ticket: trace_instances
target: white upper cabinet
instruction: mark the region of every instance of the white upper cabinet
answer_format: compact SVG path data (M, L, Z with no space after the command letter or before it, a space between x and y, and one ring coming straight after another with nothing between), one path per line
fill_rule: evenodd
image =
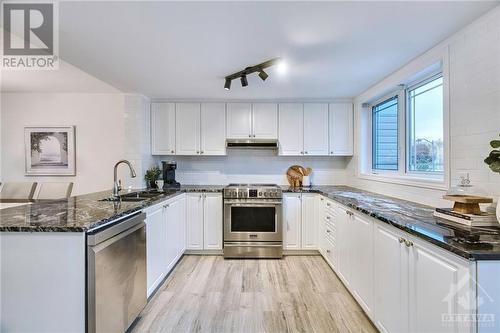
M205 155L225 155L226 153L225 145L226 121L226 112L225 103L201 103L201 139L200 154Z
M200 103L176 103L176 155L198 155L200 151Z
M232 139L247 139L252 137L252 103L227 103L227 138Z
M329 106L330 137L329 148L329 154L335 156L353 156L353 105L350 103L331 103Z
M329 135L329 128L328 121L329 117L328 104L322 103L305 103L304 106L303 128L304 134L303 133L304 147L304 155L312 155L316 156L321 155L328 155L329 153L328 147Z
M303 104L297 103L279 103L279 125L278 130L280 150L280 155L291 155L295 156L299 155L303 155Z
M151 153L154 155L174 155L176 147L175 146L175 103L151 103Z
M252 137L259 139L278 139L278 118L277 103L252 103Z

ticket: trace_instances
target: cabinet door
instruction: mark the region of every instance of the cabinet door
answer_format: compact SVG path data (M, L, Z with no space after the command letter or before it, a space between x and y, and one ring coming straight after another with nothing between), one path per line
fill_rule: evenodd
M375 318L377 327L383 332L398 333L408 332L408 276L407 272L408 264L408 251L405 245L400 242L401 234L376 222L374 226L375 231L374 236L374 290ZM429 295L426 291L425 296Z
M283 198L283 212L284 220L283 229L283 243L284 249L293 250L299 250L301 246L301 223L302 213L301 194L286 194Z
M186 249L186 231L187 227L186 222L186 199L185 195L182 195L180 199L178 199L179 203L177 209L178 207L179 228L178 233L179 237L177 243L179 257L183 254Z
M329 154L336 156L353 156L353 105L350 103L331 103L329 109L329 127L330 129Z
M251 103L227 103L227 138L234 139L247 139L252 137L252 108Z
M280 155L291 155L295 156L299 155L303 155L303 104L295 103L283 103L279 105L279 121L278 119L279 127L278 131L280 150Z
M153 155L171 155L175 154L176 125L175 124L175 103L151 103L151 150Z
M200 150L200 103L176 103L176 147L177 155L198 155Z
M463 302L474 296L468 293L470 289L470 280L468 272L468 263L432 248L431 246L414 240L414 244L410 246L409 275L409 289L410 293L409 310L410 332L470 332L471 330L466 323L457 321L443 322L443 315L452 315L463 314L465 318L471 318L474 312L472 306Z
M339 235L337 245L338 243L338 273L346 285L350 286L352 283L352 269L354 253L353 254L355 237L349 217L345 208L338 207L335 211L336 215L335 219Z
M350 223L353 225L354 237L353 247L355 248L352 273L353 285L354 292L360 300L361 305L367 313L371 314L373 310L373 276L374 272L373 259L373 220L362 218L356 215L350 217Z
M252 106L252 121L253 137L259 139L278 139L278 118L277 103L253 103Z
M200 154L205 155L226 155L225 141L226 137L225 133L226 129L226 116L225 103L201 103L201 143Z
M176 260L178 257L178 248L179 226L180 223L179 218L179 201L173 201L165 205L166 225L166 246L167 268L167 273L175 264Z
M203 214L204 234L204 249L215 250L222 249L223 221L223 210L222 195L219 193L207 193L203 194L204 198L204 210Z
M320 103L306 103L304 106L304 119L303 123L304 131L303 137L304 147L304 155L328 155L328 104Z
M186 209L187 241L186 248L190 250L203 250L203 201L202 194L198 193L188 193L186 197Z
M166 271L167 260L166 253L167 253L166 246L167 242L166 235L166 225L165 221L164 210L162 206L158 206L160 207L147 215L146 220L146 234L147 240L146 244L147 248L146 250L147 260L147 295L149 296L155 289L162 280Z
M319 204L318 197L314 194L302 194L302 207L301 236L301 249L314 250L318 249L319 218Z

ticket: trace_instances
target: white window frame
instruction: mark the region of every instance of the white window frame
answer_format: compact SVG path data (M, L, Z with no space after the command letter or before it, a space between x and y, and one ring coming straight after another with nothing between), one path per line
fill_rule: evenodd
M408 80L389 93L363 104L362 112L365 112L364 121L366 122L365 127L368 133L362 142L367 146L363 154L360 158L360 168L357 176L362 179L419 187L444 190L449 188L450 167L449 158L449 72L448 56L446 56L439 60L439 66L435 64L428 66L431 70L427 68L421 71L422 75L417 74L413 75L413 80ZM406 105L408 100L407 89L414 87L427 80L431 80L439 75L442 75L443 79L443 154L444 172L439 174L416 171L409 171L407 153L408 142L407 119L407 112ZM373 106L394 96L398 95L398 171L384 170L372 170L372 140L373 136L372 129L372 106Z

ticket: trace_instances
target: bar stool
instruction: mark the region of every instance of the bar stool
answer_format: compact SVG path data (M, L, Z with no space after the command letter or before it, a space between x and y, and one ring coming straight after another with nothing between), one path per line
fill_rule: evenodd
M32 199L36 188L37 184L36 182L8 182L4 183L0 192L0 199L28 200Z
M73 182L66 183L60 182L49 182L47 183L41 183L40 182L36 199L50 200L51 199L61 199L70 198L73 186Z

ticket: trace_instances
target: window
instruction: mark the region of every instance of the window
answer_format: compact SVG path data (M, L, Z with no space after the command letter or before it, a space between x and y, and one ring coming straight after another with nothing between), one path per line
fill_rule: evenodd
M398 170L398 96L393 97L375 105L372 108L372 170Z
M367 124L371 124L371 135L367 135L366 140L372 141L365 150L367 159L364 165L365 175L380 176L385 179L395 177L404 182L417 182L421 180L435 182L445 182L444 124L445 120L444 109L444 80L441 72L433 71L412 84L407 86L401 86L401 89L386 96L369 105L367 109Z
M407 95L408 101L407 110L408 128L407 132L408 136L407 151L407 167L410 172L420 172L443 173L444 169L443 156L443 78L440 74L438 77L433 77L414 86L407 89Z

